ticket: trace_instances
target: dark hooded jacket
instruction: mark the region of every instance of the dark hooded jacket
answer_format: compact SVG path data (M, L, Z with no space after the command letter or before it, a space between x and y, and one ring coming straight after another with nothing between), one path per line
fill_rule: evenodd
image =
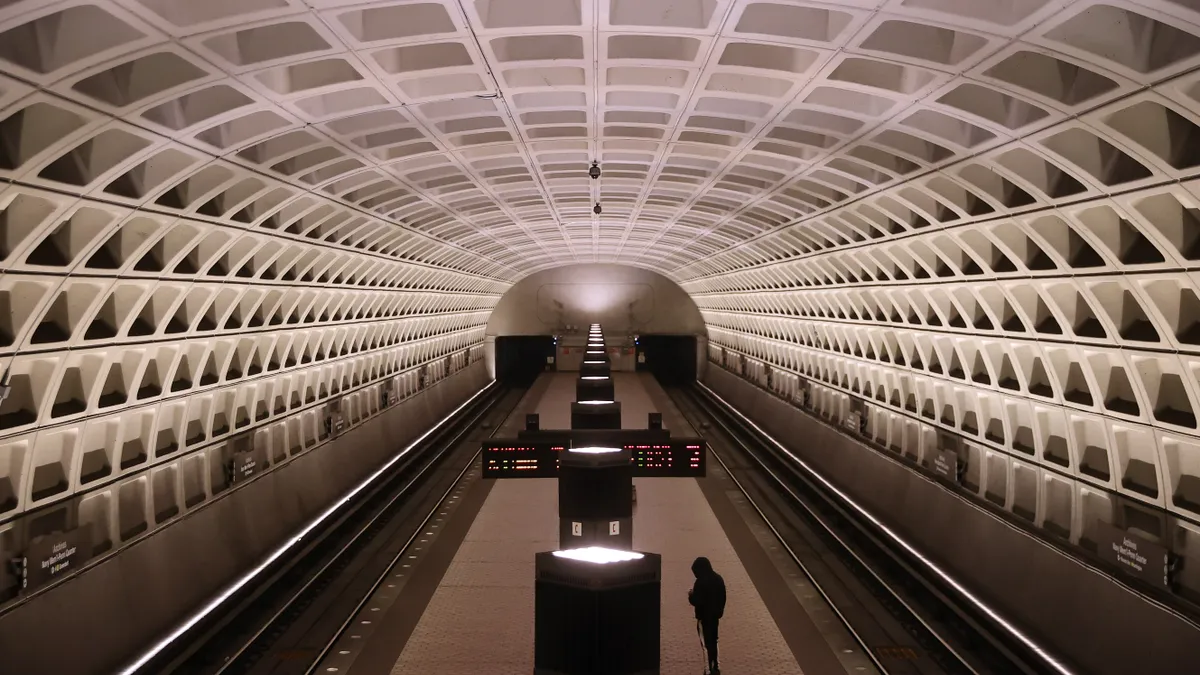
M714 571L709 560L704 557L698 557L693 563L691 569L696 578L689 600L695 608L695 617L702 621L710 621L720 619L723 615L726 602L726 591L724 582L722 577Z

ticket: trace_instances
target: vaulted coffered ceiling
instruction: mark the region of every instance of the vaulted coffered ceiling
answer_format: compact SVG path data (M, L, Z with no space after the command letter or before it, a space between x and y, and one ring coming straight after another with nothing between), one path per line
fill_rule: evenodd
M880 216L902 222L927 212L940 222L987 215L999 208L1155 177L1172 168L1171 130L1182 134L1190 123L1163 101L1150 96L1104 122L1081 115L1186 69L1200 44L1181 22L1197 19L1183 1L1157 7L1048 0L848 0L833 3L694 0L501 0L351 3L338 0L114 0L106 2L4 2L0 60L13 78L2 87L11 109L3 127L9 176L34 185L63 184L108 199L282 228L304 191L339 212L373 218L449 244L434 255L456 256L470 269L507 281L539 268L577 261L621 261L689 277L736 264L740 254L712 256L889 185L924 178L920 186L896 192ZM802 233L799 245L783 235L749 249L773 257L811 244ZM873 235L870 224L849 222L812 228L841 238ZM585 174L591 160L601 160L605 175L594 183ZM1057 165L1063 159L1082 170L1078 181ZM1101 139L1114 127L1124 135L1117 145ZM1174 100L1192 105L1184 87Z
M149 502L168 504L147 528L224 490L203 475L232 433L251 428L274 464L319 444L324 401L354 394L356 421L378 411L381 385L414 393L417 368L436 378L480 359L488 313L511 283L539 269L582 262L614 262L650 268L678 280L705 313L716 361L721 347L822 384L830 411L846 395L875 401L881 442L905 452L934 427L970 437L1015 478L1018 463L1200 518L1200 396L1200 126L1200 5L1194 0L840 0L492 0L353 2L338 0L0 0L0 364L11 374L12 393L0 406L0 521L72 497L81 519L123 541ZM593 159L604 168L599 181L586 175Z

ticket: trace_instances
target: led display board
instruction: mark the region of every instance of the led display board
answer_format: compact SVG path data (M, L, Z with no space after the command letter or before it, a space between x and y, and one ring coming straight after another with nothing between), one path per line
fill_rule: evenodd
M568 443L524 440L488 440L481 445L483 478L538 478L557 477L559 473L559 457ZM706 475L706 443L701 439L672 439L659 441L622 443L622 447L630 451L634 477L702 477Z
M517 478L526 477L533 478L556 477L558 473L558 458L565 446L561 444L544 442L532 442L516 440L490 440L483 443L481 449L483 478Z
M647 477L701 477L706 475L706 446L703 440L695 439L674 439L669 442L629 444L624 447L630 450L634 476Z

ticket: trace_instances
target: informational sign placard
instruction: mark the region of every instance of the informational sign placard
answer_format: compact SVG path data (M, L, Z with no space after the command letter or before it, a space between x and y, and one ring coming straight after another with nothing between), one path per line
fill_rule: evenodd
M21 589L25 592L33 591L80 568L91 556L92 547L90 528L80 528L64 532L55 533L35 539L27 548L20 564L22 571Z
M933 455L931 465L932 470L938 477L950 482L957 482L958 456L956 452L948 450L936 450Z
M1168 564L1168 552L1165 547L1140 536L1103 522L1097 522L1098 553L1102 558L1115 565L1123 571L1158 587L1166 588L1170 585L1167 574Z
M795 395L797 403L803 408L812 409L811 382L804 378L799 378L797 385L797 390Z
M962 439L956 435L945 432L937 432L937 447L934 452L932 467L934 473L952 483L958 483L962 445Z
M346 426L345 417L342 411L342 401L339 399L330 403L328 407L329 421L329 430L331 437L337 437L344 431Z
M235 485L242 483L252 478L265 469L264 462L259 451L251 450L246 452L239 452L234 454L232 458L231 475L231 483Z
M232 485L243 483L265 469L266 456L264 452L255 451L253 435L249 433L243 433L228 439L225 458L228 483Z
M865 431L866 411L866 404L860 399L851 398L849 402L849 411L844 422L845 427L853 433L862 433Z

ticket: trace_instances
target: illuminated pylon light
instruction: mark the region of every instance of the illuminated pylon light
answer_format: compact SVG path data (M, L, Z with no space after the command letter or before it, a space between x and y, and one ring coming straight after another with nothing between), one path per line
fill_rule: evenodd
M632 551L625 551L603 547L586 547L574 549L569 549L552 552L554 556L583 562L597 564L608 564L643 559L645 554Z

